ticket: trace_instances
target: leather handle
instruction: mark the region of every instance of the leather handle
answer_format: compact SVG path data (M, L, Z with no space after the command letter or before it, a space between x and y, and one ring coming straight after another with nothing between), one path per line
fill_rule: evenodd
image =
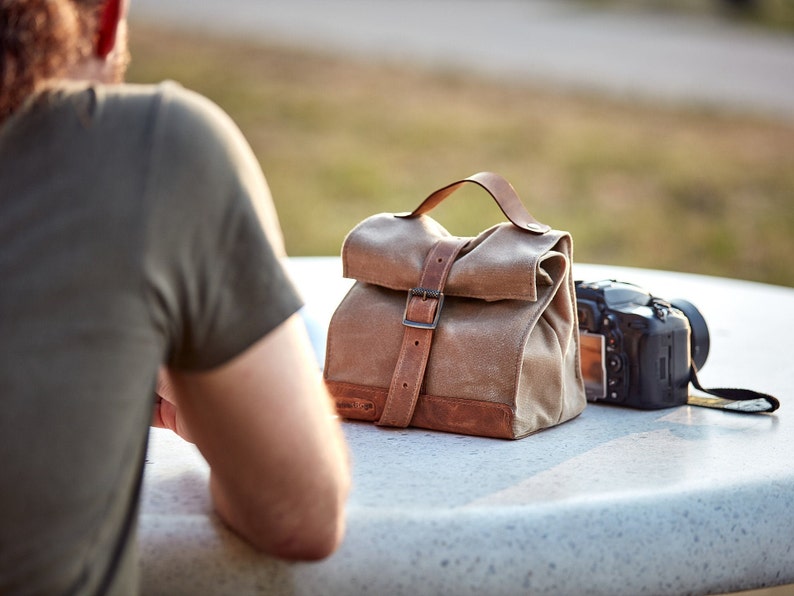
M430 211L456 190L467 183L475 183L488 192L511 223L520 228L536 234L543 234L551 230L550 226L538 222L527 210L512 185L500 175L492 172L480 172L446 186L432 193L412 212L401 216L406 218L419 216Z

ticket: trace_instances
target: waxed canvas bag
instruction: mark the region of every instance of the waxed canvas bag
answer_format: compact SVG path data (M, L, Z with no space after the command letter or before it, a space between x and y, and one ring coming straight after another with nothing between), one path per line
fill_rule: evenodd
M526 210L512 186L498 174L482 172L433 192L412 214L378 214L364 220L347 235L342 248L343 275L356 281L332 316L328 333L324 377L340 416L392 427L412 426L464 434L516 439L576 417L586 405L579 360L579 342L573 281L571 274L572 242L570 234L539 223ZM464 184L478 184L494 198L508 220L467 239L453 236L426 213Z

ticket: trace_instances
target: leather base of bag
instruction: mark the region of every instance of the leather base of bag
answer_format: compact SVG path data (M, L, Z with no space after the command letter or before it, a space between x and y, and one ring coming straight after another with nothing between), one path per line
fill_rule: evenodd
M348 234L342 250L344 276L357 280L334 313L329 327L324 376L340 417L370 421L383 426L411 426L464 434L511 439L520 438L576 417L586 406L580 363L574 288L570 270L572 243L569 234L538 223L525 210L507 182L495 174L481 173L435 192L411 215L378 214L364 221ZM432 207L464 182L476 182L493 196L511 221L493 227L474 238L455 238L422 212Z
M507 405L466 399L422 394L419 399L411 421L411 426L428 429L455 433L511 439L516 437L513 425L514 411ZM329 381L327 385L336 403L337 411L343 418L376 422L382 416L389 389L382 389Z

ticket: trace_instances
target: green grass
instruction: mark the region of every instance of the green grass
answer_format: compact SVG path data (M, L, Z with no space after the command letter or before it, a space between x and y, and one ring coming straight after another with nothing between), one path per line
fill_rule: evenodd
M609 9L624 11L650 11L729 20L737 24L786 33L794 32L794 0L577 0L578 4L591 7L598 10Z
M540 86L510 85L467 75L323 56L302 51L163 31L134 22L132 40L133 62L128 79L141 83L173 78L213 99L235 118L257 154L273 191L290 255L337 255L346 232L360 220L379 211L409 211L434 189L480 170L498 171L513 183L530 211L541 221L573 233L578 261L675 270L741 278L794 286L794 123L708 110L701 106L681 107L612 100L551 90ZM498 210L483 192L468 188L455 194L433 213L454 235L472 235L502 219Z

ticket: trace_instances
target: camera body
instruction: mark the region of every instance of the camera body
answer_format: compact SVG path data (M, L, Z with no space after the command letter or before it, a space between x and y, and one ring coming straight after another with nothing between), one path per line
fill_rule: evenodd
M603 280L595 282L576 281L577 312L579 320L581 360L587 399L642 409L658 409L687 404L691 367L700 368L706 360L709 346L708 328L702 316L692 304L683 300L671 302L657 298L638 286L613 280Z

